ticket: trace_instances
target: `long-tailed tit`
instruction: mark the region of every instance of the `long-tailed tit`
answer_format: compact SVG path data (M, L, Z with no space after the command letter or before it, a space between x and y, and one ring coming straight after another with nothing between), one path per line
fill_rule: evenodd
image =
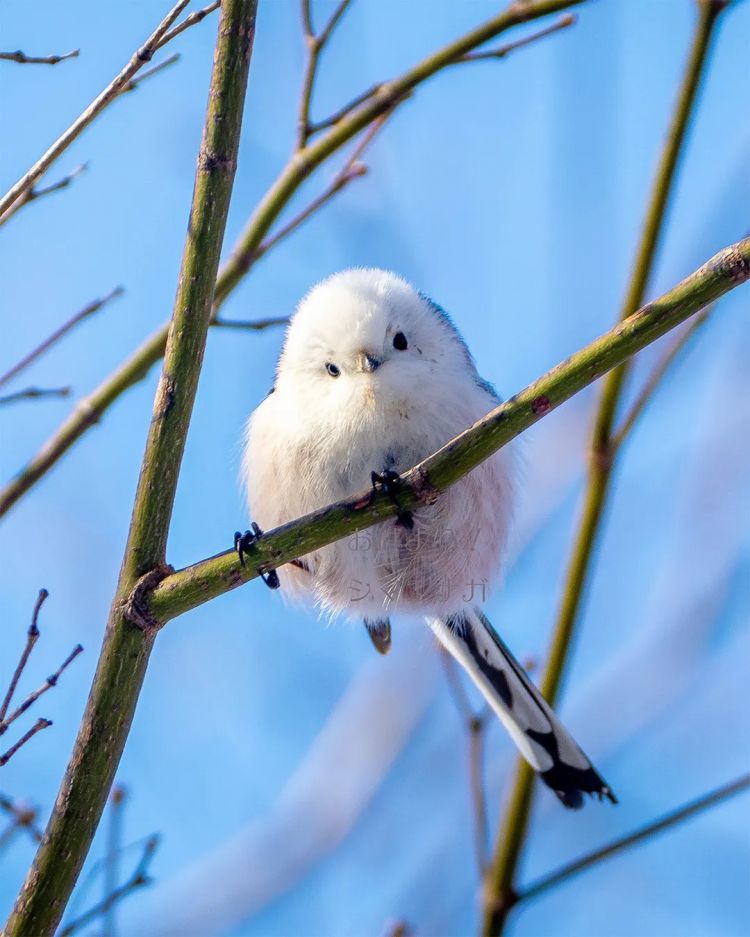
M370 268L341 272L320 283L303 299L289 325L273 389L248 420L243 469L252 516L263 529L272 528L333 502L356 494L371 483L383 486L397 499L398 474L423 459L499 404L494 388L479 376L468 348L444 311L395 274ZM506 448L491 456L427 506L422 506L300 558L280 571L281 588L292 597L310 598L324 611L363 619L376 647L385 652L390 644L390 614L401 612L422 614L444 648L463 666L505 726L524 757L567 807L581 807L584 793L616 798L553 712L481 611L486 585L498 577L513 501L512 458ZM239 552L261 532L256 524L253 532L237 538ZM279 585L275 572L264 574L268 585Z

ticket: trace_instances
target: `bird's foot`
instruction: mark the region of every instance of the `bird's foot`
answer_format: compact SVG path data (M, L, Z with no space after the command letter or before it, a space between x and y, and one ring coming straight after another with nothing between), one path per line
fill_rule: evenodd
M381 474L374 471L371 472L371 479L373 490L377 491L382 490L390 499L397 509L397 516L396 525L401 526L408 530L413 529L414 525L413 512L402 508L397 495L401 482L400 476L395 471L388 469Z
M244 556L250 549L262 537L263 532L256 522L251 523L251 529L242 534L238 530L234 536L234 546L237 553L241 566L245 566ZM259 574L267 586L272 589L277 589L281 586L277 571L273 568L265 571L259 571Z

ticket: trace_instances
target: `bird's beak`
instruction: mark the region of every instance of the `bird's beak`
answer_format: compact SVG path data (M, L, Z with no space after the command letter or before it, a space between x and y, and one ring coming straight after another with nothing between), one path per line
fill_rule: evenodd
M371 373L375 371L379 368L381 361L364 351L360 351L356 357L356 362L357 370L362 372Z

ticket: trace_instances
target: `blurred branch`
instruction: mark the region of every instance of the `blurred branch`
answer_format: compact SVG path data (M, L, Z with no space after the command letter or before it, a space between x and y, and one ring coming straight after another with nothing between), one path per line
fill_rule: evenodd
M43 64L54 65L67 60L78 57L80 53L80 49L75 49L67 53L59 55L51 55L39 57L27 55L20 50L13 52L0 52L0 60L4 60L24 64Z
M67 188L74 180L79 175L85 171L88 167L88 163L83 163L73 169L70 173L54 183L44 187L33 187L29 189L8 208L5 212L0 215L0 226L6 223L10 218L16 214L18 210L31 202L60 190Z
M15 827L19 829L27 829L30 835L36 842L40 842L42 837L42 832L36 822L38 815L38 810L32 807L21 805L5 795L0 794L0 809L4 811L11 819Z
M532 2L514 3L505 11L424 59L397 79L379 85L378 90L368 97L368 102L292 157L260 202L218 275L214 297L214 315L252 266L254 256L276 220L304 180L319 166L357 134L389 111L415 89L463 55L508 29L578 4L584 0L532 0ZM72 413L32 459L0 492L0 517L4 515L68 450L99 419L121 394L144 378L151 368L164 354L168 327L165 323L88 396L79 401Z
M227 320L220 318L216 318L212 320L211 325L215 327L243 330L256 331L262 331L268 328L289 324L289 317L271 317L266 319L248 320Z
M134 90L144 81L180 60L181 57L179 53L175 53L150 68L145 70L136 77L130 80L122 89L121 93L126 93Z
M313 90L321 54L339 22L352 0L341 0L320 34L314 34L311 18L311 0L301 0L301 11L304 37L307 50L307 59L299 105L296 150L301 151L305 146L311 133L310 122L310 110Z
M35 361L83 320L91 316L112 300L122 295L124 291L123 286L118 286L109 293L100 299L93 300L89 303L60 326L48 337L9 370L0 376L0 387L7 383Z
M489 832L487 816L487 805L483 774L484 748L484 731L487 719L487 711L474 713L464 686L452 657L442 647L438 649L450 691L468 737L468 766L469 788L474 814L474 833L475 853L480 877L485 872L488 855Z
M695 273L539 378L404 475L399 496L402 510L434 502L445 489L560 404L731 289L750 278L750 237L718 253ZM145 580L132 598L157 626L248 581L270 568L277 568L312 551L394 515L397 509L386 493L369 491L319 510L265 534L247 553L248 562L242 567L231 550L164 577L149 596L150 585Z
M613 446L613 424L629 362L626 358L620 366L612 371L604 382L592 437L588 482L582 519L572 548L560 612L554 629L548 661L541 687L544 696L553 706L560 686L563 670L570 650L607 498L610 479L616 456ZM641 304L652 268L690 118L693 112L715 25L723 4L702 0L686 69L650 199L635 263L620 316L623 329ZM485 883L483 933L487 937L501 935L512 900L517 866L526 836L533 796L533 772L519 760L505 812L499 823L493 862Z
M515 50L530 45L543 38L572 26L577 22L577 17L572 14L566 14L549 26L520 39L497 48L484 51L468 53L457 60L457 64L471 62L502 59Z
M30 387L0 397L0 406L11 404L25 400L54 397L68 397L72 389L69 385L57 388L48 388Z
M138 607L129 603L133 588L144 573L152 583L164 574L165 553L177 482L202 365L223 238L236 169L246 89L254 36L257 0L223 0L218 29L202 138L197 160L191 209L161 378L158 385L122 564L95 676L71 757L43 840L6 926L5 937L52 934L58 925L89 850L126 741L153 644L153 632L144 618L139 629L131 626Z
M161 47L170 27L190 0L179 0L141 47L132 56L128 63L110 83L38 160L11 188L0 200L0 219L7 212L9 208L31 188L37 180L97 117L110 104L117 98L135 75L152 57L155 51ZM177 34L174 30L172 36Z
M700 813L747 789L750 785L750 774L746 774L736 780L698 798L629 834L610 843L542 878L521 891L516 897L516 903L530 900L563 883L572 877L601 862L682 823Z
M127 882L111 891L105 899L62 928L59 933L59 937L66 937L78 931L99 917L104 917L107 924L112 920L110 916L114 907L126 897L133 892L152 883L149 873L150 866L159 844L159 839L156 835L147 840L140 860L133 873ZM113 932L108 929L104 931L109 937Z
M612 447L616 452L620 449L656 393L666 375L694 335L705 323L715 307L711 306L693 319L674 340L664 353L643 385L635 400L612 438Z

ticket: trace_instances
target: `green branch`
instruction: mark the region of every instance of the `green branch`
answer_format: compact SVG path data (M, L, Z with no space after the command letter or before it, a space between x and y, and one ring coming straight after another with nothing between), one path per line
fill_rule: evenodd
M716 254L707 263L660 298L646 306L547 373L401 477L405 488L398 498L404 509L435 501L441 492L560 404L725 293L750 278L750 237ZM268 533L249 550L247 566L242 567L231 550L164 577L149 594L148 581L137 588L138 601L151 620L159 625L256 577L260 571L276 567L394 515L396 508L384 493L365 492L358 496L333 504Z
M382 83L363 96L360 103L333 124L330 129L294 155L259 204L219 273L215 291L214 314L258 260L266 236L303 181L317 168L361 131L377 120L417 87L467 53L510 28L580 4L583 0L519 0L503 12L427 58L395 80ZM89 428L97 423L112 404L128 389L143 379L164 353L168 326L164 325L148 339L89 396L81 400L67 419L42 447L38 453L0 492L0 518L45 475Z
M602 521L618 447L614 440L614 422L629 364L626 360L608 375L603 387L592 436L590 464L582 517L571 554L559 615L554 629L548 662L541 688L546 699L554 706L580 610ZM661 156L633 269L620 317L623 322L642 304L665 219L668 202L706 62L717 17L726 4L721 0L699 0L699 12L690 53L671 124ZM499 825L494 856L485 884L485 903L483 934L488 937L500 934L515 897L514 878L528 826L533 793L533 773L525 762L519 762L505 813Z
M223 0L202 142L198 158L192 206L163 369L156 396L123 562L94 681L75 745L46 833L4 932L5 937L52 934L57 927L93 839L127 737L153 643L153 632L141 618L141 630L130 626L139 611L131 590L140 575L161 576L174 495L200 371L211 313L216 275L234 177L255 22L256 0Z

